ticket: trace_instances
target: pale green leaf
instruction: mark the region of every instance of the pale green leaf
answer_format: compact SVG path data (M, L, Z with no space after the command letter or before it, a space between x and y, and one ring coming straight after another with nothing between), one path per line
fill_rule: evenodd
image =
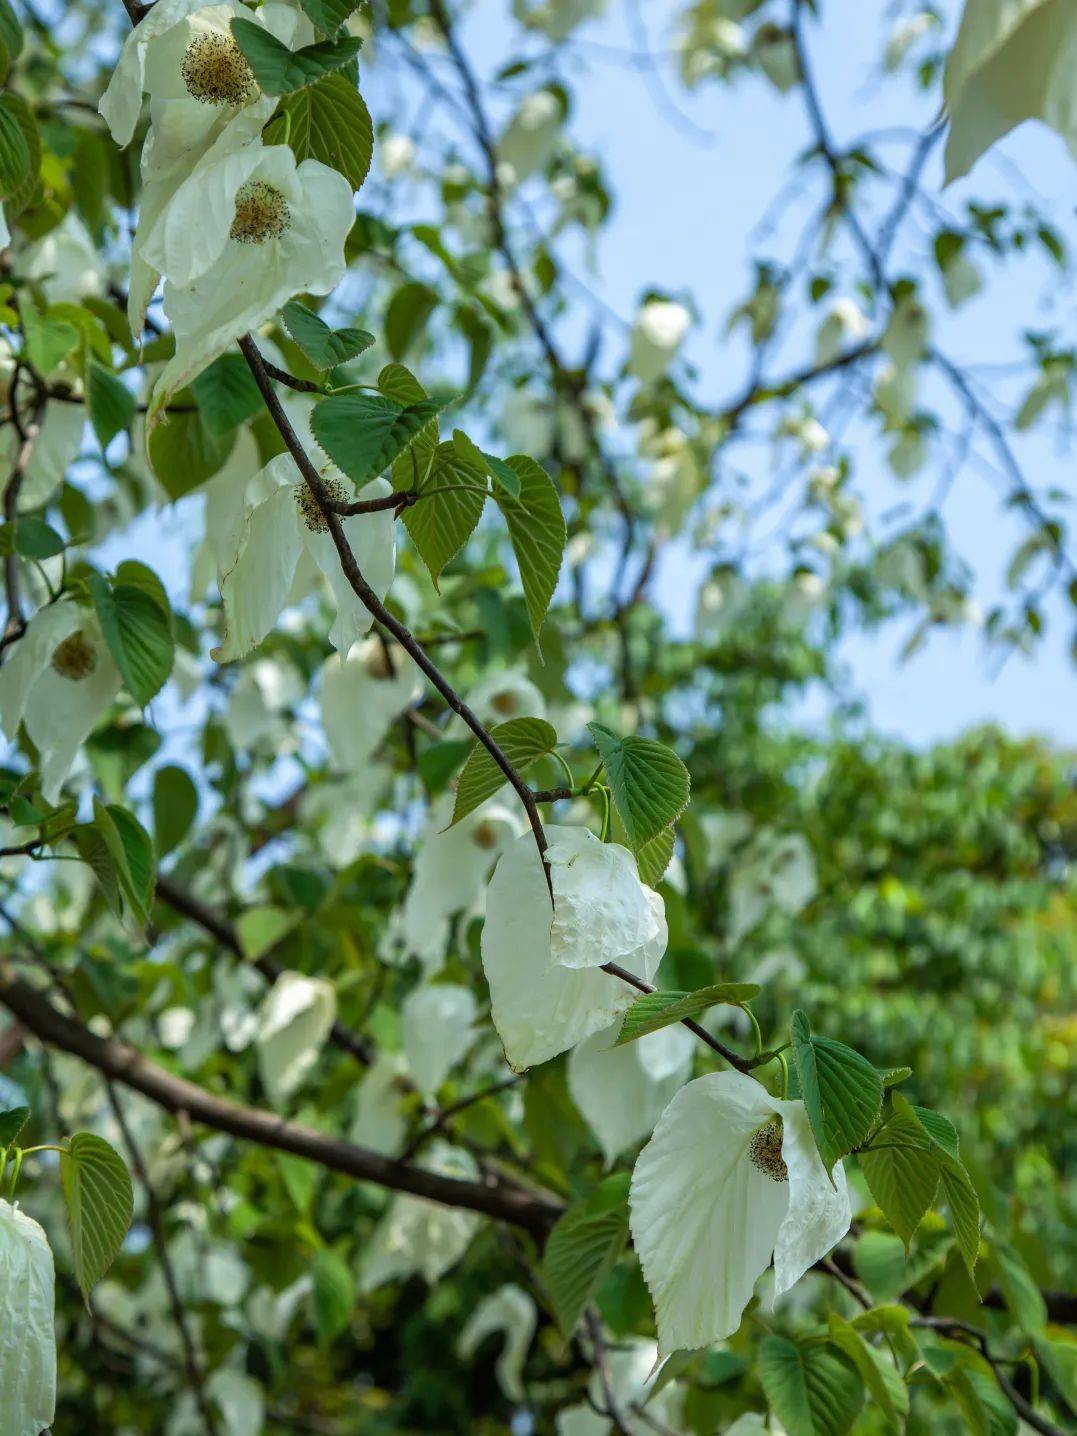
M757 996L761 990L758 985L749 983L727 983L708 986L692 992L660 991L642 995L636 999L625 1014L616 1045L624 1045L677 1022L696 1017L714 1005L730 1005L739 1006Z
M119 432L129 428L136 409L135 397L118 376L112 373L95 359L91 359L87 367L86 388L86 399L90 423L103 450Z
M537 760L553 751L557 742L556 730L546 721L528 716L509 720L494 727L489 733L510 763L521 773ZM502 771L486 748L476 741L459 777L451 826L458 822L495 794L507 780Z
M638 851L672 824L688 803L690 790L689 772L674 752L665 745L653 740L634 737L620 738L602 725L593 722L587 725L604 764L616 808L632 847Z
M507 464L520 480L520 497L514 500L505 492L496 493L495 497L505 520L519 568L530 625L537 645L542 625L557 583L567 538L567 531L557 491L550 477L533 459L518 455L508 458Z
M543 1255L541 1274L552 1301L559 1326L566 1338L571 1336L584 1308L591 1300L613 1268L624 1247L628 1231L627 1205L628 1179L627 1174L618 1174L608 1178L585 1199L570 1206L551 1231Z
M121 1247L131 1223L133 1208L132 1184L126 1165L109 1143L95 1134L80 1132L73 1136L60 1157L61 1181L69 1220L76 1281L85 1297L113 1262Z
M842 1436L850 1430L863 1403L863 1384L856 1370L848 1360L829 1346L818 1342L796 1344L782 1337L770 1336L761 1343L759 1351L759 1374L769 1406L790 1436Z

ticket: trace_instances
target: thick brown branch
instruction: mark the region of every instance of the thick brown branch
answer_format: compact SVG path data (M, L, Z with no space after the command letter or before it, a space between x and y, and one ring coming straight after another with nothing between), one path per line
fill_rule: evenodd
M208 1127L272 1149L288 1152L344 1175L511 1223L542 1237L561 1210L551 1202L516 1188L451 1178L417 1168L264 1111L217 1097L203 1088L165 1070L128 1045L96 1035L78 1021L62 1014L37 990L16 976L8 965L0 963L0 1002L40 1041L80 1058L105 1076L135 1090L169 1112L182 1114Z

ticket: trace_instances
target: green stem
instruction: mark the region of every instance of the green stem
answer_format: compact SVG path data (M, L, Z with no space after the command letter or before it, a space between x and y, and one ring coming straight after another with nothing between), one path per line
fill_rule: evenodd
M596 791L601 795L603 806L603 819L600 835L600 839L604 844L608 838L611 814L610 808L609 791L605 786L600 786Z
M781 1100L787 1100L789 1077L788 1063L784 1053L778 1053L777 1055L781 1070L780 1095Z
M574 782L572 772L563 756L554 749L550 751L550 756L558 763L566 779L568 788L573 788Z
M747 1004L740 1004L741 1009L749 1018L754 1032L755 1040L755 1050L752 1056L759 1056L763 1050L763 1042L761 1030L757 1019L754 1013Z

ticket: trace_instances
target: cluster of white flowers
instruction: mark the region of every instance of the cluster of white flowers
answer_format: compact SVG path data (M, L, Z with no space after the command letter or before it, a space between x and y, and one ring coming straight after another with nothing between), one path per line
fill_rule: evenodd
M314 40L313 26L300 9L272 0L253 12L235 0L205 6L197 0L158 0L128 37L99 108L117 142L126 146L134 136L145 92L149 94L150 128L142 150L142 200L132 251L128 317L137 338L159 279L165 278L163 305L175 333L176 351L156 383L153 412L242 334L259 326L296 292L329 293L345 273L344 242L355 217L350 183L337 171L311 158L297 165L290 147L262 145L261 133L277 101L263 94L230 29L236 16L261 25L285 45L300 46Z

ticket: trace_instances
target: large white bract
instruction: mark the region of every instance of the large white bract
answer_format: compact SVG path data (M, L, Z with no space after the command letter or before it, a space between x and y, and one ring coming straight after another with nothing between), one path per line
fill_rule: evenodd
M570 1095L596 1136L609 1166L623 1152L650 1134L659 1116L690 1073L695 1040L685 1027L675 1024L620 1047L615 1045L621 1027L619 1022L604 1032L596 1033L574 1048L569 1056L567 1073Z
M851 1212L843 1168L836 1166L832 1185L818 1153L803 1102L775 1099L755 1079L735 1071L701 1076L680 1090L665 1111L635 1165L630 1190L630 1221L633 1240L654 1302L661 1353L703 1347L735 1333L758 1278L774 1258L776 1296L788 1290L849 1231Z
M54 1262L48 1241L40 1225L6 1200L0 1200L0 1324L3 1334L0 1343L0 1399L4 1436L38 1436L54 1422L56 1394L56 1354L54 1330Z
M554 913L544 869L531 833L518 838L499 861L487 894L487 913L481 941L483 965L491 994L493 1019L510 1064L518 1070L545 1061L613 1023L638 995L627 983L590 965L565 966L553 943ZM590 935L597 962L617 961L648 982L653 978L665 945L664 920L656 932L656 909L650 900L639 903L639 878L619 867L616 879L638 920L636 925L607 927L606 905L597 905ZM580 864L553 864L558 903L577 897L594 872L589 857ZM552 851L590 853L599 841L583 829L549 825L545 832ZM574 958L586 955L587 914L578 902L567 935L562 931L559 952Z

